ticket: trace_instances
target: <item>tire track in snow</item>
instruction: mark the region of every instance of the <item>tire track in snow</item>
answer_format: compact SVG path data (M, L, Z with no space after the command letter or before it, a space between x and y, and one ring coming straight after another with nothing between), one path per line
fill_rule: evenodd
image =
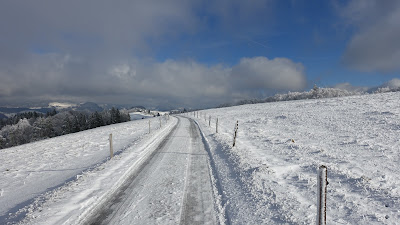
M192 120L190 120L190 135L192 148L188 170L186 177L185 194L183 201L183 205L180 224L216 224L216 218L213 212L216 207L214 207L215 202L212 190L210 186L211 181L208 155L204 147L204 144L201 139L198 129Z
M226 213L226 207L228 203L228 202L225 191L223 191L223 186L222 188L221 180L219 176L219 172L217 170L216 164L215 160L211 151L211 147L204 134L200 128L199 124L194 120L190 118L188 118L189 120L194 122L200 131L201 139L206 150L208 155L209 160L209 164L210 180L212 181L213 185L213 190L215 202L216 211L217 211L219 215L218 216L219 224L231 224L229 216L230 215Z

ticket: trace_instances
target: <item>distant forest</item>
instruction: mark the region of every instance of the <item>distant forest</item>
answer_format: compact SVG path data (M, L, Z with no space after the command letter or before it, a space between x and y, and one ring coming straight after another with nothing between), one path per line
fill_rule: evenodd
M0 119L0 149L16 146L27 143L67 134L77 132L102 126L124 122L130 121L129 113L125 110L121 110L113 108L112 109L99 112L90 113L78 111L66 111L58 113L54 110L46 113L46 114L35 112L18 113L12 117Z

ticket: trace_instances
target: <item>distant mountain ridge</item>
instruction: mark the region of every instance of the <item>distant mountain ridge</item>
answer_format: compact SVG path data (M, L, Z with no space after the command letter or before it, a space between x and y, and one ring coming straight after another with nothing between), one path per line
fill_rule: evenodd
M80 111L93 112L97 111L99 112L104 110L105 109L101 107L97 104L92 102L88 102L80 104L75 108L71 108L75 111Z
M0 119L9 117L11 115L26 112L36 112L45 114L54 110L54 109L59 112L64 111L82 111L90 113L97 111L100 112L104 110L104 108L99 106L98 104L91 102L87 102L79 104L64 103L60 103L56 102L58 103L49 103L49 107L0 107Z
M42 113L46 113L53 110L53 108L43 107L45 108L36 108L18 107L0 107L0 113L3 114L12 114L25 112L34 111Z
M79 103L78 104L69 102L50 102L47 107L0 107L0 119L9 117L12 115L25 112L36 112L45 114L54 110L54 108L57 112L70 111L81 111L89 113L100 112L105 110L109 110L114 107L119 109L123 108L130 109L138 109L145 110L146 108L142 106L135 106L133 107L124 105L124 106L112 104L98 104L93 102L89 102Z

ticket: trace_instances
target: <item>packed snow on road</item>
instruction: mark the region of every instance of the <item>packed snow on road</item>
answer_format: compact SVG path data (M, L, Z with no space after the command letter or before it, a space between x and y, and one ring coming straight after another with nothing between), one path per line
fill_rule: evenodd
M248 105L192 112L173 117L152 118L108 126L6 149L0 150L0 224L77 224L110 221L115 224L188 224L197 222L203 224L315 224L317 211L317 173L320 166L325 165L328 171L327 224L396 224L400 219L400 103L400 93L379 94L326 99L316 99ZM113 133L115 157L109 159L109 133ZM234 129L238 121L236 145L232 148ZM151 121L151 131L149 135L148 121ZM218 117L218 133L215 131Z

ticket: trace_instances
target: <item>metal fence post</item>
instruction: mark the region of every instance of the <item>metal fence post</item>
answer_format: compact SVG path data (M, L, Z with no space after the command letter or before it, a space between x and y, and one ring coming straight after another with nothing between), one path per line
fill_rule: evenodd
M235 126L234 132L233 147L235 147L237 134L238 128L238 120Z

